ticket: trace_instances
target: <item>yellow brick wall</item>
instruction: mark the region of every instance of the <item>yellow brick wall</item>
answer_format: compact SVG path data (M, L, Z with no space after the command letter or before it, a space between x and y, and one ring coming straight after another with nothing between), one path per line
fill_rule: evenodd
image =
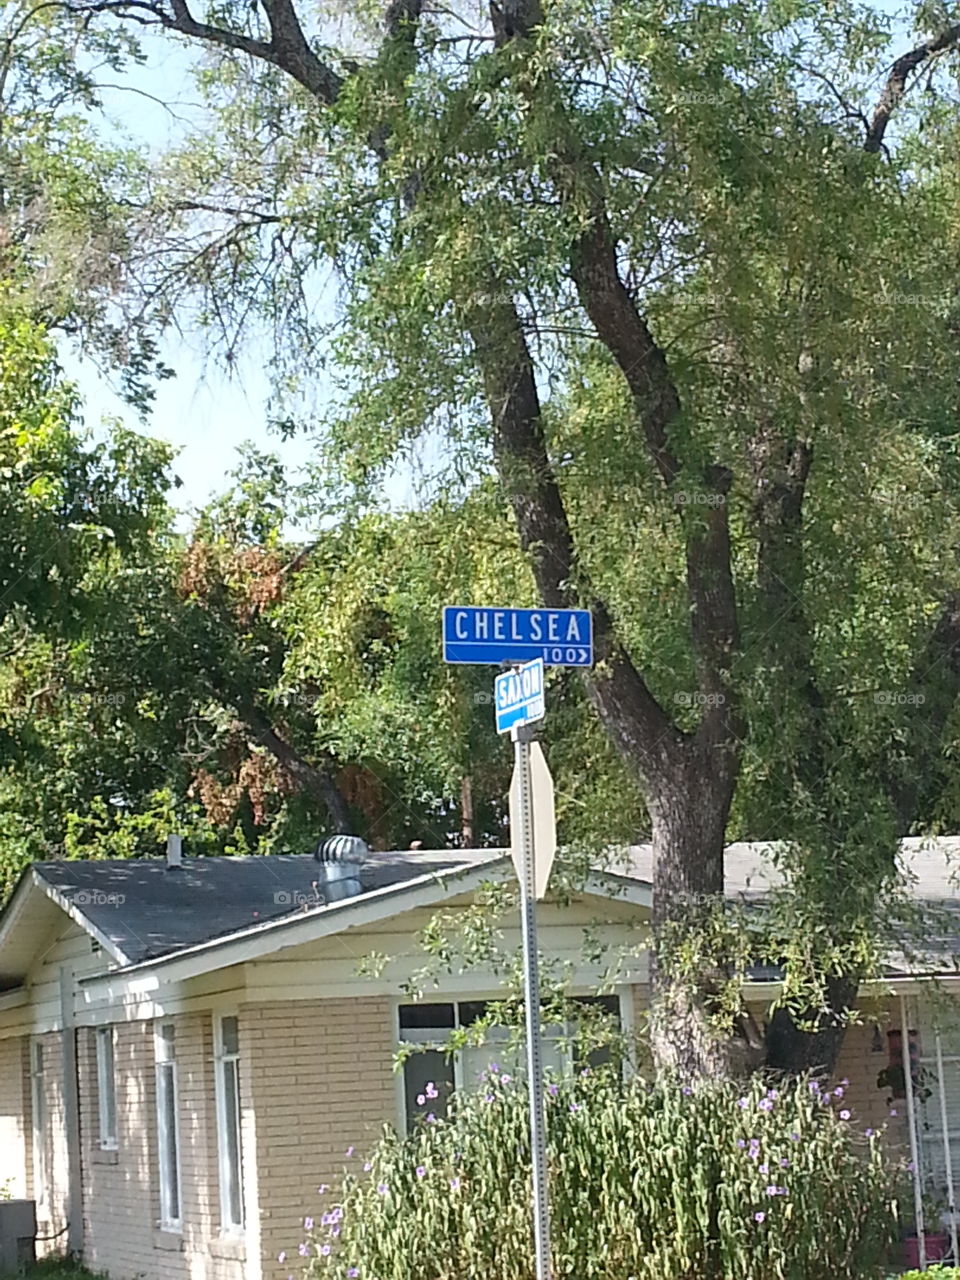
M28 1176L27 1157L27 1145L30 1140L29 1115L28 1041L26 1037L12 1037L0 1041L0 1188L6 1188L15 1198L26 1197Z
M43 1045L43 1068L45 1119L42 1140L46 1166L46 1200L37 1206L38 1236L37 1252L40 1257L63 1250L66 1238L68 1191L68 1161L63 1090L62 1035L57 1031L34 1038ZM27 1049L27 1133L26 1152L28 1193L33 1198L39 1200L38 1171L34 1166L33 1121L33 1094L29 1076L31 1061Z
M877 1075L888 1064L887 1031L899 1025L899 1013L896 1000L861 1001L858 1006L860 1021L847 1029L834 1076L835 1083L847 1078L844 1098L859 1128L885 1129L885 1140L892 1150L903 1151L909 1145L905 1100L889 1103L890 1091L877 1087ZM873 1048L875 1026L879 1026L882 1052L875 1052Z
M385 1123L397 1123L397 1092L392 1066L395 1049L392 1010L387 998L363 997L288 1004L243 1006L240 1011L242 1091L247 1105L252 1108L260 1210L260 1252L265 1280L283 1280L302 1266L297 1247L303 1239L303 1217L318 1216L329 1197L316 1194L321 1183L334 1185L344 1169L346 1148L355 1144L359 1158ZM283 1250L289 1256L283 1265L277 1259Z
M220 1217L211 1014L206 1013L175 1016L181 1176L182 1248L176 1248L176 1236L158 1231L159 1207L154 1039L154 1022L119 1024L115 1033L118 1146L116 1155L99 1150L95 1041L93 1028L81 1028L77 1052L80 1065L81 1133L85 1213L84 1230L84 1261L93 1271L107 1271L113 1280L254 1280L252 1272L245 1275L242 1260L217 1256Z

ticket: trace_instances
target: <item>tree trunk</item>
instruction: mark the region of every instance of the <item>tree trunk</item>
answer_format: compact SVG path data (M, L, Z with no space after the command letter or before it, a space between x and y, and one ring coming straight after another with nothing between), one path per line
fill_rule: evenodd
M719 1001L728 975L724 958L715 942L724 911L724 855L725 831L737 773L736 751L686 742L682 760L662 782L651 802L654 888L652 919L650 1041L655 1071L688 1080L727 1077L735 1072L738 1055L728 1027L722 1025Z

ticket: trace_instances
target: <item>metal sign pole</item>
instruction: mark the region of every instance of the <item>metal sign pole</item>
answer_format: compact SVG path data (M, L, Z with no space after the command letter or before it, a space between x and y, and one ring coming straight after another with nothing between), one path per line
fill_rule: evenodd
M530 757L533 732L531 727L518 725L511 732L515 747L515 760L519 783L520 803L518 807L519 829L514 836L523 853L523 873L520 879L527 1047L527 1065L532 1163L536 1280L551 1280L548 1194L539 979L534 868L535 849L534 843L533 789Z

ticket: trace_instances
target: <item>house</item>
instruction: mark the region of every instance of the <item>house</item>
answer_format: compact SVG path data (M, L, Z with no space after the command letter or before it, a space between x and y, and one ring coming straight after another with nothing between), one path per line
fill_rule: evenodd
M477 1018L502 987L504 969L494 961L470 968L453 962L415 999L426 957L417 937L437 913L467 912L481 887L513 879L511 860L501 851L369 853L362 866L298 855L239 858L182 858L174 840L165 860L41 862L26 871L0 917L0 1189L36 1200L41 1251L69 1249L114 1280L283 1280L292 1270L279 1256L297 1249L304 1219L322 1204L318 1187L335 1182L385 1124L404 1127L417 1113L429 1080L444 1098L505 1051L497 1034L450 1057L432 1046ZM899 1029L933 1088L919 1088L920 1074L906 1072L909 1112L892 1119L895 1140L915 1142L921 1175L939 1188L960 1179L960 1156L951 1141L960 1124L960 1038L922 997L936 972L947 990L956 982L947 940L917 968L900 957L885 980L862 992L862 1021L848 1033L839 1070L858 1123L876 1127L888 1119L890 1090L877 1087L877 1076L895 1054ZM646 1005L647 965L643 947L650 915L649 850L638 848L614 871L594 871L576 891L540 904L541 948L581 1000L601 1005L629 1033ZM905 842L904 857L918 899L958 906L949 871L960 842ZM729 892L748 898L770 891L769 847L734 845L728 855ZM576 1026L544 1028L544 1057L558 1070L569 1066L576 1051ZM519 950L519 919L505 919L497 949L507 967ZM777 984L768 972L749 985L747 997L762 1012ZM395 1070L397 1050L404 1042L421 1048ZM609 966L621 956L612 987Z

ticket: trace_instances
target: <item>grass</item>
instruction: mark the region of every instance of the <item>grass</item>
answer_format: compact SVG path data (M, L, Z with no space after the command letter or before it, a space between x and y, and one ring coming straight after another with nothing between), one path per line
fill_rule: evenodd
M21 1274L16 1280L98 1280L97 1276L79 1264L71 1260L60 1257L45 1259Z

